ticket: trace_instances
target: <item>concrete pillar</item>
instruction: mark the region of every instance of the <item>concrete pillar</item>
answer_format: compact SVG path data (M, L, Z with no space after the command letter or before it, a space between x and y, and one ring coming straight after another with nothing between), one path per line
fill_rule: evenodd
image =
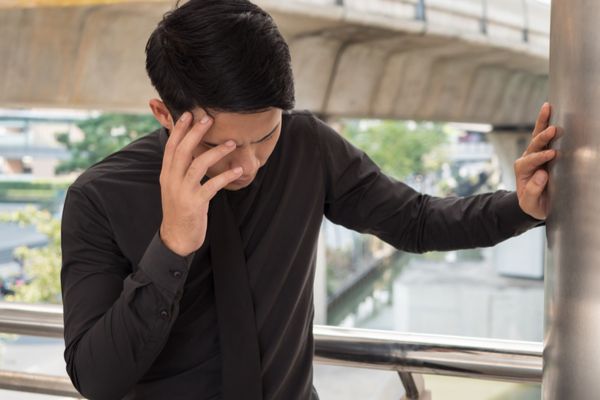
M547 223L549 249L546 270L545 327L543 386L543 400L582 399L596 399L600 390L600 279L600 127L600 50L597 39L598 21L600 17L600 2L589 0L552 0L550 68L550 101L553 106L552 124L559 127L560 137L553 145L560 153L551 168L550 193L550 214Z

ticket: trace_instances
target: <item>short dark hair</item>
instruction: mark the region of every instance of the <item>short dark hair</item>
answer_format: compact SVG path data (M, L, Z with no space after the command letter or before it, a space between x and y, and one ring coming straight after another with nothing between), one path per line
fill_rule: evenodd
M247 0L190 0L179 7L179 1L174 9L166 13L151 35L146 46L146 69L150 80L175 120L186 111L199 107L216 111L248 113L257 112L273 107L289 110L294 107L295 100L290 51L271 16L259 7Z

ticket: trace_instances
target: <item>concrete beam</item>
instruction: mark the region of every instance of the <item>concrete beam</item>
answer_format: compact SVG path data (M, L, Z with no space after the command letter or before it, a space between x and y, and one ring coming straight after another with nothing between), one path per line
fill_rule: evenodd
M81 6L94 5L102 5L122 3L146 3L154 1L157 2L165 2L165 0L3 0L0 4L0 8L26 8L49 7Z
M482 122L504 125L520 125L531 121L547 93L547 61L539 48L534 48L513 35L495 37L478 32L480 16L474 1L455 2L440 0L431 1L426 21L414 20L415 0L375 0L371 1L347 0L343 8L331 0L256 1L272 14L291 48L296 85L297 108L307 108L321 115ZM61 107L115 110L146 111L148 99L156 95L144 71L144 48L148 37L164 13L174 5L175 0L84 0L85 6L69 7L70 0L45 0L23 1L11 0L12 7L0 9L0 62L0 107ZM503 26L505 30L521 32L518 21L503 20L501 16L489 21Z

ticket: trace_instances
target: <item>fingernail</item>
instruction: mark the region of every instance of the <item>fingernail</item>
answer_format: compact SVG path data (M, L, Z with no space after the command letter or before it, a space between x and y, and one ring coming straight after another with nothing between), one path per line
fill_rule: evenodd
M204 115L200 121L203 124L207 124L205 123L209 122L210 118L208 115Z
M180 121L183 122L187 122L189 118L189 112L184 112L180 118Z
M234 147L236 145L234 141L232 140L227 140L229 141L225 142L225 146L228 147Z
M236 174L239 174L243 172L243 171L242 167L238 167L234 168L233 172Z

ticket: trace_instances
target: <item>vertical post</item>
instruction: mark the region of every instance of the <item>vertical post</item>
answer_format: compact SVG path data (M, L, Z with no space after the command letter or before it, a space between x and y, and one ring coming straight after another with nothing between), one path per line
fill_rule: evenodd
M487 35L488 33L488 7L487 0L481 0L481 2L482 10L481 8L482 14L480 20L480 33Z
M415 374L408 372L398 371L399 376L405 391L405 395L399 400L432 400L431 392L425 389L425 384L423 376L419 374Z
M325 233L323 228L321 227L318 243L316 265L313 294L314 294L314 324L327 325L327 297L326 250Z
M529 23L530 17L529 13L528 0L522 0L523 18L523 25L522 34L523 42L529 42Z
M426 9L425 0L418 0L415 6L415 19L421 21L426 21Z
M560 138L553 145L560 153L552 168L549 188L551 211L547 224L549 251L546 269L545 330L544 351L543 400L582 399L596 399L600 390L600 293L600 114L600 51L597 39L597 27L600 16L600 2L591 0L552 0L550 67L550 101L553 106L552 124L559 127Z

